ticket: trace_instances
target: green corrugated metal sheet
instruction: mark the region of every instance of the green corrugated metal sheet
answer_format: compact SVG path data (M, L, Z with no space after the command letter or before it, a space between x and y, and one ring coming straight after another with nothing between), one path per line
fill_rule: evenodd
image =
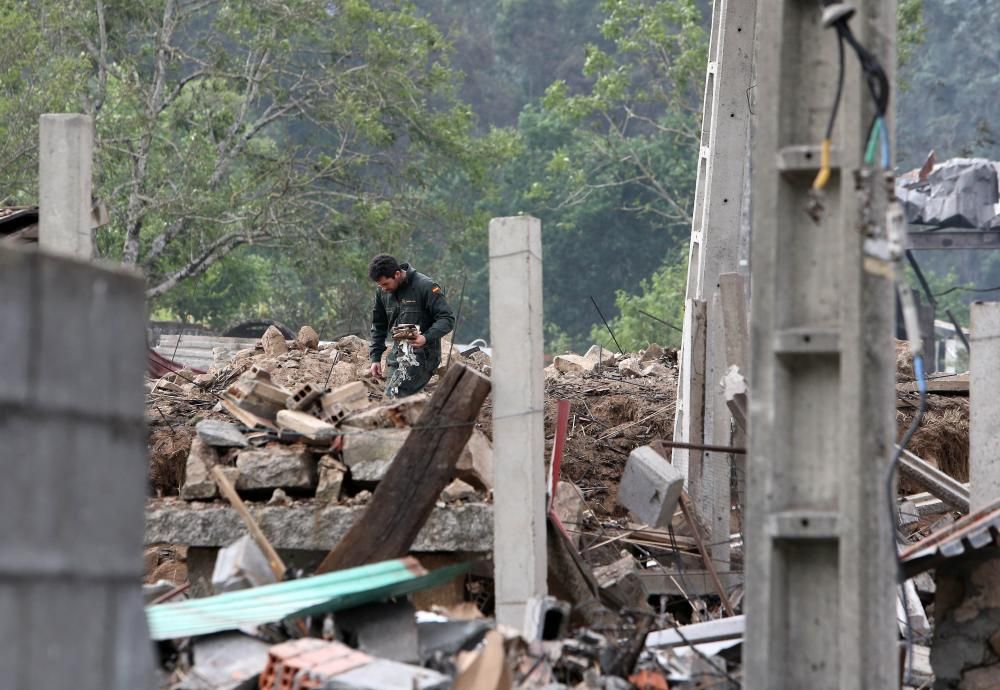
M368 565L327 574L175 603L165 603L145 608L152 640L171 639L212 633L280 620L292 616L301 616L330 612L409 593L443 584L469 569L469 563L446 567L428 573L413 559L406 558Z

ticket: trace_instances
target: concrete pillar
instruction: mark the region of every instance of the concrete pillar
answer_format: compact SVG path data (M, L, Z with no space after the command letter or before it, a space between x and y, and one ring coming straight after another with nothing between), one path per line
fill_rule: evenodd
M39 175L39 245L43 251L73 256L87 260L93 259L95 252L91 213L92 205L92 179L93 122L91 117L77 114L44 114L40 118Z
M18 690L33 688L76 688L82 690L141 690L154 687L152 673L153 657L141 597L143 520L147 468L145 440L143 373L146 365L144 283L139 277L33 251L0 249L0 353L0 465L4 478L0 485L0 667L4 670L3 687Z
M795 0L758 0L753 185L750 448L746 518L746 613L748 634L743 650L746 690L878 690L898 688L899 672L894 531L884 489L895 435L893 320L893 283L884 266L865 254L865 241L887 241L885 216L888 193L884 171L865 165L862 154L875 109L853 50L845 46L845 80L832 140L829 181L819 194L813 191L838 75L837 32L822 26L822 4ZM896 2L859 0L850 25L859 43L877 58L894 84Z
M976 302L971 305L970 366L970 508L973 513L1000 499L1000 424L1000 398L996 395L1000 389L1000 302Z
M745 241L749 226L742 224L744 179L750 168L742 162L746 154L750 112L747 87L751 82L756 0L714 0L703 110L686 291L686 306L697 300L707 305L704 347L700 350L685 346L693 340L687 329L683 335L677 398L678 419L674 431L674 440L684 443L726 445L730 442L731 417L718 385L728 367L722 330L722 314L714 298L721 274L739 271L741 255L746 260ZM728 571L731 460L725 455L695 451L673 452L673 461L686 472L692 502L705 519L718 568ZM701 389L694 400L688 400L692 377L698 369L703 378L696 385ZM687 411L700 405L702 412L688 416ZM698 321L685 318L685 329ZM697 428L690 421L700 421Z
M492 346L494 489L494 551L496 616L498 623L524 630L527 601L545 595L547 570L546 539L543 405L544 401L541 230L540 221L532 216L494 218L489 225L490 281L490 323Z

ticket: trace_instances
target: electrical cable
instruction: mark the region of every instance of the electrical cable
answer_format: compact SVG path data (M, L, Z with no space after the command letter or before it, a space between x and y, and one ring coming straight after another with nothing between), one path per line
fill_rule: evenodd
M854 9L837 0L824 0L824 26L835 28L838 38L838 60L839 68L836 94L824 138L820 146L820 168L811 188L818 192L826 186L831 176L830 157L833 129L842 93L844 77L844 42L850 45L859 60L869 92L874 102L876 111L869 129L865 154L865 163L874 163L876 150L880 149L882 169L888 169L891 160L887 126L885 120L888 107L890 87L887 75L875 56L864 48L857 40L847 22L854 13Z
M825 137L821 143L820 168L812 184L812 188L817 191L823 189L828 182L831 175L830 158L833 131L842 95L845 73L845 60L844 41L838 30L838 75L836 92L826 130Z
M939 293L935 293L933 297L941 297L956 291L961 291L975 293L983 293L996 291L1000 290L1000 286L998 286L987 288L975 288L964 286L954 286Z
M916 354L913 360L914 373L918 384L919 398L918 409L911 423L897 447L891 460L886 480L886 489L890 516L889 525L893 532L894 550L896 532L894 526L897 521L896 498L894 488L894 480L900 457L919 426L926 410L927 396L927 386L924 368L923 356ZM907 670L905 675L910 676L912 672L912 657L913 637L912 626L906 606L904 589L903 609L907 627L906 644ZM901 585L905 580L902 563L898 558L897 551L897 580Z

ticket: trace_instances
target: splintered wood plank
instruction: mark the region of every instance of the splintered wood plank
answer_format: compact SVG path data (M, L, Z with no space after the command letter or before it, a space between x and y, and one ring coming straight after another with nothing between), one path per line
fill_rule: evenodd
M338 570L405 556L432 511L441 492L454 477L457 463L468 440L481 407L490 390L490 381L474 370L458 363L447 371L376 490L365 512L317 568L317 574Z

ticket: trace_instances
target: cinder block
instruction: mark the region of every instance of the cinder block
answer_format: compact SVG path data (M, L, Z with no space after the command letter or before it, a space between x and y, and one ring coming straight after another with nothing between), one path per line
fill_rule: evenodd
M684 480L682 472L649 446L642 446L632 451L627 462L619 487L618 502L629 509L638 520L650 526L661 527L669 523L679 501L683 487Z

